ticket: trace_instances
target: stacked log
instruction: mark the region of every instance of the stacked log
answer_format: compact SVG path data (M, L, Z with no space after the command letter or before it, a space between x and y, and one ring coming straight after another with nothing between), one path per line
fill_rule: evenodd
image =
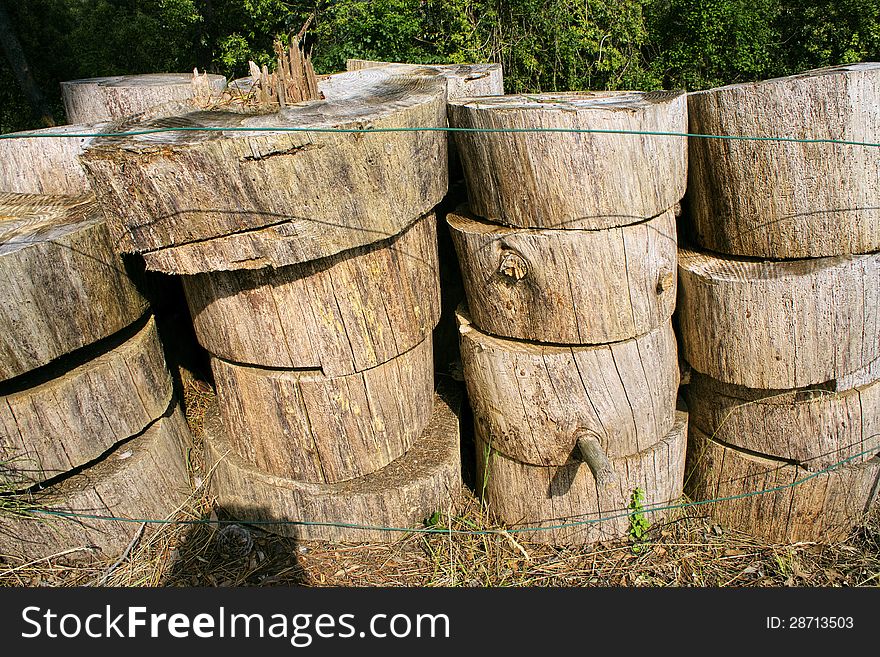
M681 138L624 135L614 131L685 132L686 112L685 94L617 92L469 98L449 102L452 126L488 130L455 134L471 204L446 217L460 262L468 304L458 314L464 375L476 425L478 489L504 523L520 527L531 540L575 544L624 537L631 523L626 510L638 488L645 492L647 507L665 507L680 498L683 484L687 414L676 410L679 376L677 350L671 321L676 295L677 248L675 207L685 192L686 147Z
M684 355L695 371L686 393L691 412L689 491L697 500L736 498L709 505L718 521L776 542L842 540L876 498L880 464L880 410L875 399L880 379L880 188L876 174L880 159L876 149L827 141L880 142L880 64L856 64L823 69L758 83L724 87L689 95L690 132L738 137L773 136L790 141L691 139L687 229L695 245L679 252L679 317Z

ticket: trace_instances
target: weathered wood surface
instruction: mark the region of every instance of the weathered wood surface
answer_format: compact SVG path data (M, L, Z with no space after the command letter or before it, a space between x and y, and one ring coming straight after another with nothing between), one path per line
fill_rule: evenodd
M0 194L0 381L11 378L46 364L58 357L108 336L131 324L144 314L148 305L128 276L122 261L115 253L105 222L91 196L50 196L23 194Z
M601 229L641 222L665 212L683 197L686 185L687 147L685 138L653 135L535 132L472 132L454 134L454 140L465 172L472 213L491 221L518 227L581 229ZM581 92L452 100L449 104L449 125L456 128L501 129L552 129L653 131L683 133L687 131L687 106L684 92Z
M645 518L652 523L660 522L666 514L665 510L650 511L650 507L663 507L676 504L682 493L685 463L687 427L687 413L676 412L674 425L664 438L637 454L610 460L612 468L617 474L617 479L605 485L599 485L587 464L574 461L558 467L542 467L521 463L500 452L477 432L477 481L478 491L494 512L506 525L514 527L552 527L568 523L567 527L521 532L516 535L535 542L562 544L585 544L626 537L630 526L627 507L637 486L645 491Z
M795 461L807 470L816 471L850 458L854 464L871 458L874 453L862 454L866 450L880 451L880 380L862 387L840 392L819 388L767 391L723 384L695 372L686 391L691 425L721 443L781 460Z
M793 389L840 378L863 368L880 356L880 254L775 262L752 261L681 249L679 253L679 283L678 308L683 354L695 370L722 382L760 389Z
M108 123L88 123L15 133L15 137L0 139L0 192L80 195L91 191L86 175L79 162L78 157L92 141L92 137L75 137L63 136L102 133ZM57 137L40 137L34 135L60 135Z
M826 383L826 387L830 390L841 392L849 390L856 387L868 385L880 380L880 358L876 358L867 365L856 371Z
M621 341L646 333L668 321L675 307L677 271L677 245L675 217L671 209L647 222L600 231L519 229L488 223L473 216L463 207L446 216L457 252L471 315L479 329L499 336L553 343L580 345Z
M234 362L269 367L320 369L326 377L349 374L379 365L423 342L439 321L440 305L436 220L432 213L393 239L304 264L256 271L218 272L183 277L183 284L199 341L211 354Z
M755 455L724 446L710 439L699 429L692 426L689 437L686 491L693 500L718 499L754 493L760 493L738 499L719 501L702 507L724 526L756 535L767 541L786 544L803 541L834 542L845 539L852 529L863 517L872 500L876 499L878 478L880 474L880 458L876 457L858 464L848 464L826 472L814 473L792 464Z
M129 75L91 78L61 82L61 89L68 122L74 124L113 120L139 113L164 103L190 100L193 96L192 73L161 73L157 74ZM226 88L226 78L220 75L208 75L208 85L217 96Z
M639 338L607 345L581 346L546 345L499 338L479 331L471 322L466 310L458 309L457 318L459 324L462 365L477 429L494 447L516 460L537 465L562 465L568 461L580 436L594 436L609 459L637 453L662 440L672 426L679 381L676 344L671 322Z
M235 454L215 411L210 408L205 423L206 458L214 468L212 486L219 503L232 516L241 520L280 523L261 525L265 530L300 539L340 541L372 541L391 542L399 539L402 533L380 529L383 527L419 527L434 511L450 508L460 491L459 412L461 394L450 387L443 387L434 398L432 417L424 432L406 454L375 473L349 481L331 484L307 483L266 473L254 467ZM365 528L289 524L297 521L302 522L354 524Z
M418 346L382 364L355 374L329 378L316 371L265 369L236 365L214 358L212 368L217 388L219 410L229 442L237 455L266 473L308 482L331 483L348 480L375 472L405 453L426 427L432 412L434 385L432 342L427 338Z
M170 403L173 389L154 321L151 317L134 335L127 335L123 342L96 354L88 353L88 360L65 372L41 372L39 377L27 375L16 379L13 386L0 383L0 471L0 482L9 485L31 484L44 481L92 461L121 441L136 435L164 413Z
M169 412L132 440L122 444L99 462L42 491L18 496L21 504L54 512L135 519L165 519L186 501L192 490L184 459L184 452L191 442L191 436L182 409L176 405ZM60 560L74 560L96 555L111 559L121 554L138 531L141 523L89 518L68 518L31 512L24 516L4 515L0 528L0 555L26 560L67 552Z
M688 194L691 226L698 244L717 252L773 258L803 258L880 251L880 178L877 174L877 148L834 144L702 139L688 139L690 158ZM880 143L880 62L838 66L760 82L728 86L689 94L690 132L740 136L759 136Z
M385 66L410 66L415 73L420 74L426 69L433 69L447 81L447 99L455 99L474 96L504 95L502 65L497 63L485 64L429 64L425 65L399 64L372 60L348 59L346 65L347 71L352 71Z
M120 124L125 129L177 126L231 128L220 131L167 132L140 136L96 139L81 158L121 251L148 252L287 224L282 233L297 238L288 242L291 251L280 259L276 251L274 265L290 264L329 255L396 235L417 217L431 210L445 195L448 183L446 133L429 131L358 133L321 132L325 130L357 130L368 128L440 127L445 125L445 86L439 77L396 74L384 67L334 75L320 84L327 99L307 102L269 114L259 115L226 111L194 112L176 117ZM214 247L227 250L230 261L225 270L255 266L241 250L274 234L270 231L225 245L193 249L179 273L196 273L199 259L218 259ZM272 128L300 130L274 133Z

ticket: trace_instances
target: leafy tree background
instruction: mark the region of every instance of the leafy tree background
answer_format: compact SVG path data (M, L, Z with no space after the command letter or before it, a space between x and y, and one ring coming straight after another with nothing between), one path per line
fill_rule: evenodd
M422 63L496 61L504 65L506 87L510 92L588 89L702 88L781 75L830 64L880 59L880 2L867 0L330 0L2 0L39 86L50 101L57 122L64 122L59 81L114 74L190 70L195 66L233 78L245 75L248 59L269 63L274 37L297 30L311 13L315 15L308 37L319 73L343 70L348 57ZM38 125L5 59L0 62L0 131L18 130Z

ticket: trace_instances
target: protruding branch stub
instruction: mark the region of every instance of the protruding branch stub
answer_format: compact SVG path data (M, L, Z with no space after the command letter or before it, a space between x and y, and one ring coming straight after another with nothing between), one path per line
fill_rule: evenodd
M529 272L528 264L524 258L516 252L509 249L504 249L501 253L499 268L498 273L515 281L521 281Z
M605 487L616 482L617 476L597 437L592 433L585 431L579 431L575 434L577 438L575 455L588 465L594 476L596 483L600 486Z

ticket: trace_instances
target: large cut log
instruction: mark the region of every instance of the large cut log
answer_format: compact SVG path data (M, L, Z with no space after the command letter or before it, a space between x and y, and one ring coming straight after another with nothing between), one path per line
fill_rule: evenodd
M845 539L854 527L864 516L876 496L880 474L880 456L855 464L844 464L836 468L812 472L793 464L738 450L709 439L701 430L692 427L689 436L686 492L695 501L720 500L703 506L722 525L752 534L774 543L791 543L803 541L834 542Z
M498 450L519 461L539 465L561 465L568 462L580 438L594 439L608 458L635 454L661 441L673 425L679 375L675 337L670 322L643 336L623 342L591 346L557 346L499 338L479 331L472 323L466 311L460 309L457 314L461 339L462 366L477 429Z
M752 261L681 249L679 253L679 283L678 312L684 356L694 369L719 381L759 389L793 389L840 378L863 368L880 356L880 254L775 262Z
M556 467L543 467L521 463L504 454L477 432L477 485L479 494L502 521L529 541L562 544L585 544L626 537L631 524L628 508L636 489L641 488L645 495L643 503L645 517L651 524L660 521L681 496L684 476L687 428L687 413L676 412L675 423L664 438L637 454L611 460L611 467L617 474L616 479L604 484L599 482L587 464L575 461Z
M0 526L0 555L26 560L64 553L64 559L72 560L97 554L107 558L118 556L128 546L143 520L162 520L175 512L188 498L192 490L184 459L184 450L191 444L191 436L182 409L175 403L168 413L149 426L143 433L120 445L100 461L43 490L18 495L4 502L5 511ZM21 513L10 513L13 500ZM56 514L72 514L80 517L61 516Z
M682 92L583 92L475 98L449 101L450 127L485 130L489 132L456 132L454 137L466 178L472 213L492 221L512 226L575 229L603 229L635 223L654 217L674 206L685 194L688 145L682 136L615 133L621 131L686 133L687 127L686 95ZM597 130L601 133L539 132L547 129ZM513 130L522 132L492 132L496 130Z
M423 65L390 63L372 60L348 59L346 63L346 70L353 71L386 66L410 66L414 72L420 73L426 69L434 70L446 80L447 86L447 99L454 99L475 96L504 95L502 65L497 63L485 64L431 64Z
M689 94L690 132L740 137L778 137L804 140L808 143L748 140L689 139L689 215L696 242L707 249L730 254L775 258L804 258L880 251L880 178L877 174L877 147L820 143L826 139L880 144L880 63L862 63L827 68L761 82L734 85Z
M426 339L417 347L382 364L355 374L333 377L306 370L265 369L236 365L214 358L212 364L218 395L218 407L229 442L237 455L267 473L308 482L333 483L371 474L405 453L426 427L432 413L434 378L431 339Z
M286 243L289 253L274 265L289 264L326 256L393 236L436 205L447 192L446 134L441 131L350 133L333 131L391 128L440 127L445 125L445 85L440 77L394 73L391 66L335 75L321 83L326 99L306 102L265 115L226 111L194 112L166 119L124 122L117 127L125 130L175 126L214 129L97 139L81 158L122 252L148 252L287 224L280 233L297 238ZM261 253L242 253L252 242L251 238L205 248L211 251L227 248L228 269L240 269ZM193 273L201 251L194 249L184 273ZM250 236L259 241L274 233Z
M46 364L58 357L108 336L131 324L144 314L148 304L128 277L122 261L115 253L106 225L91 196L49 196L22 194L0 194L0 382Z
M193 73L162 73L91 78L61 82L61 87L65 110L69 123L86 123L117 119L136 114L162 104L177 101L189 101L193 96ZM208 84L213 93L219 96L226 87L226 78L220 75L207 75Z
M516 229L482 221L461 208L447 217L458 257L469 306L475 324L485 331L500 336L553 343L580 345L621 341L646 333L668 321L676 305L677 247L675 216L671 209L648 222L599 231Z
M199 342L213 355L239 363L269 367L320 369L326 377L349 374L379 365L421 343L435 327L441 313L435 216L431 214L393 239L319 260L277 269L208 273L182 278Z
M104 132L108 123L92 123L51 128L11 134L0 140L0 192L10 192L44 194L62 194L77 195L91 192L90 187L84 171L81 166L78 157L92 141L92 137L66 135L86 135ZM54 137L36 135L59 135Z
M100 345L100 349L87 348L77 352L79 363L73 368L58 372L53 367L40 369L38 376L28 374L17 378L13 382L0 385L0 484L15 485L40 482L93 461L120 442L136 435L165 412L171 400L172 382L158 337L154 320L150 319L136 328L136 332L126 331L110 345Z
M864 454L866 450L880 451L880 381L842 392L818 388L773 391L757 390L722 383L694 372L690 384L686 389L691 425L717 441L739 449L766 455L770 458L797 462L804 469L815 471L846 459L860 462L872 457L874 451Z
M301 539L341 541L395 541L403 535L399 529L418 527L435 512L450 508L460 492L459 412L460 394L452 389L442 389L434 396L432 419L419 438L406 454L375 473L359 478L332 484L307 483L266 473L254 467L235 454L215 412L209 409L205 424L205 446L207 459L214 469L212 486L219 503L233 518L258 523L266 530Z

